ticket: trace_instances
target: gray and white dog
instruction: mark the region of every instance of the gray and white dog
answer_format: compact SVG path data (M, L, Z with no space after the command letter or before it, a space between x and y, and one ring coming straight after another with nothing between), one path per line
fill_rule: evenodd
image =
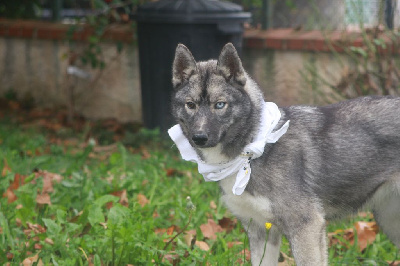
M327 252L326 221L356 212L361 208L367 207L371 209L381 230L400 248L400 98L388 97L364 97L322 107L295 106L279 109L281 115L276 130L290 119L290 125L286 133L275 143L267 143L261 156L250 161L252 173L244 192L240 195L234 195L231 190L235 182L234 174L219 181L223 194L222 199L231 212L239 218L248 232L253 265L277 265L282 233L288 238L297 265L312 265L319 266L328 264ZM237 52L232 44L225 45L218 59L197 63L188 49L182 44L177 47L173 67L173 81L172 112L185 136L203 162L214 164L229 162L241 155L245 146L251 142L260 126L261 109L264 101L262 92L244 70ZM265 222L272 223L264 255Z

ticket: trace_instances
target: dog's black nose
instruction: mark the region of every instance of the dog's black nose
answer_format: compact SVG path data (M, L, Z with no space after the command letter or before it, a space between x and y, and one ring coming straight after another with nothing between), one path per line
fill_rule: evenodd
M205 145L206 141L207 143L208 138L207 134L203 133L196 133L198 134L194 134L192 138L193 142L197 145L201 146Z

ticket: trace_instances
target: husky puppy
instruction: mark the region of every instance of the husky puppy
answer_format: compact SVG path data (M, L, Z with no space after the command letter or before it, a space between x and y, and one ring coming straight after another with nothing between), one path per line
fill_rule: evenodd
M367 207L371 209L380 229L400 248L400 98L388 97L363 97L322 107L295 106L277 109L279 115L272 131L278 131L285 125L289 125L278 140L263 143L262 151L257 158L249 157L246 162L251 171L251 176L247 170L242 176L248 175L250 179L238 182L241 169L233 171L223 178L210 179L219 182L223 194L222 199L231 212L240 219L246 229L250 242L252 265L277 265L282 234L288 238L297 265L328 265L326 228L326 221L357 212L360 208ZM212 167L231 163L243 156L244 149L256 139L264 119L270 118L263 115L264 101L262 92L245 71L233 44L225 45L218 59L197 63L188 49L180 43L176 50L173 66L173 81L172 111L185 140L193 151L198 158L198 163ZM272 223L263 260L266 222ZM235 185L241 186L242 191L235 192Z

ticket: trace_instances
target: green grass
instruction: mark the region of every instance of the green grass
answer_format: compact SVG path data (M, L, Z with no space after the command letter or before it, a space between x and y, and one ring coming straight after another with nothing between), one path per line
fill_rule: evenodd
M178 263L182 265L236 265L243 261L242 250L249 246L242 226L238 223L231 232L218 233L216 240L205 239L199 227L210 219L217 221L225 217L233 218L220 203L218 184L204 182L195 165L181 160L176 149L171 142L164 140L155 131L143 131L136 135L131 134L128 141L133 147L119 143L107 150L101 150L97 145L85 145L84 137L78 134L64 141L54 141L54 137L38 129L13 125L10 120L1 120L0 125L0 194L4 194L18 173L26 178L13 191L18 199L9 204L7 197L0 197L0 264L18 265L37 254L44 264L61 265L145 265ZM332 265L373 265L372 261L382 264L396 259L397 250L383 234L378 234L377 239L362 253L353 245L338 244L330 248L330 261ZM181 234L166 248L166 244L180 229L175 230L172 235L156 233L160 229L166 229L172 226L182 229L187 225L191 214L192 218L186 230L196 230L196 239L207 243L211 250L205 251L195 245L189 247L185 242L185 234ZM37 197L45 189L44 170L48 175L57 174L62 176L61 180L52 182L53 190L49 193L51 204L38 204ZM351 220L346 223L328 224L329 231L352 227L355 221ZM112 195L125 190L129 205L120 202L120 197ZM186 196L190 198L197 209L192 212L187 210ZM284 239L281 252L290 255L289 244ZM139 196L144 195L149 202L141 207ZM235 241L244 243L228 248L229 243ZM212 200L217 208L209 207ZM249 265L250 261L244 261L244 265ZM168 260L172 255L175 260Z

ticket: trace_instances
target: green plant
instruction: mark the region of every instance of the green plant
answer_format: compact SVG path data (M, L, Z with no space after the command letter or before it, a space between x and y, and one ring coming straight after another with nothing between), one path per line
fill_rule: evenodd
M163 140L157 132L142 131L136 139L142 143L128 148L121 144L115 144L106 149L91 142L69 141L52 141L47 134L30 127L19 127L12 123L12 119L0 120L0 196L0 259L0 263L20 264L26 262L60 265L90 264L99 265L144 265L153 263L162 265L181 264L205 264L250 265L248 247L244 228L226 211L219 199L219 189L217 184L204 182L195 165L182 160L170 141ZM345 228L353 228L353 224L360 220L371 221L371 216L353 219L343 223L329 223L328 230L334 233L334 239L344 239L332 244L330 250L330 264L340 264L347 262L359 265L371 259L379 263L396 260L397 249L383 234L377 234L376 239L361 253L356 242L350 245L337 230ZM291 263L289 243L284 238L281 250L283 260ZM150 136L157 137L157 142L151 144L148 140ZM80 140L79 136L70 135L67 140L73 138ZM219 230L207 231L211 227ZM191 201L185 199L190 195Z
M69 67L68 70L68 104L69 114L68 119L71 123L73 119L76 99L80 98L83 93L87 93L96 83L102 75L106 65L110 65L113 61L117 60L123 49L123 43L119 41L115 43L116 51L115 55L111 58L105 59L104 53L102 45L104 41L103 39L105 31L113 24L119 23L124 19L117 10L124 10L125 14L131 13L132 1L112 0L114 1L95 0L91 2L91 7L95 14L88 15L82 19L78 18L73 25L71 25L67 33L66 38L69 44L69 52L63 56L68 60ZM76 89L77 81L82 78L91 80L89 84L83 91L79 92ZM74 40L74 35L82 31L87 33L86 38L78 42ZM98 70L94 78L90 70Z

